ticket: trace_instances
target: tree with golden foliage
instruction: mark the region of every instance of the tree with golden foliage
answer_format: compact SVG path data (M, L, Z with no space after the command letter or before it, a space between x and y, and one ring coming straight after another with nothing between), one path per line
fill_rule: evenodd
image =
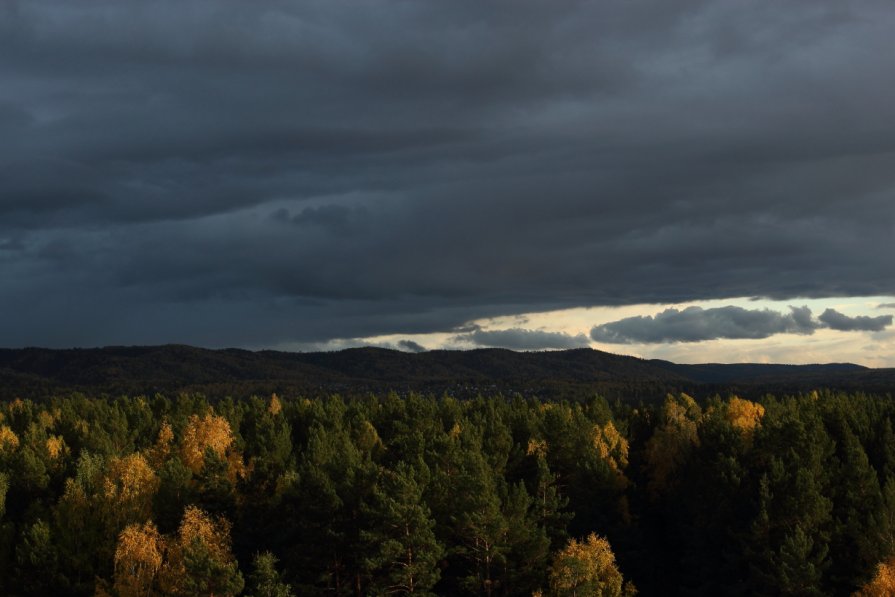
M624 586L623 578L616 564L615 557L607 540L592 532L584 541L572 539L566 547L557 554L550 569L549 581L552 594L561 597L565 596L580 597L620 597L624 595L633 595L635 591L631 585Z
M11 428L5 425L0 425L0 452L13 452L19 445L19 438Z
M895 557L891 557L878 565L876 575L856 593L854 593L854 597L889 597L895 594Z
M174 595L212 595L220 597L237 594L243 589L244 581L231 550L230 523L223 517L213 518L207 513L194 506L188 506L184 513L176 538L169 542L168 557L160 574L160 584L165 592Z
M231 525L225 518L221 517L214 519L206 512L195 506L188 506L185 510L178 532L178 541L182 547L189 546L195 539L202 543L217 557L224 559L231 559L230 548L230 537Z
M686 394L682 393L678 396L668 395L663 406L662 416L663 422L656 430L646 445L645 457L650 477L648 488L654 498L664 492L671 483L675 473L688 456L692 448L699 445L698 422L702 413L694 399Z
M113 458L108 462L103 483L103 492L111 517L121 524L130 521L147 520L152 512L152 500L159 486L159 479L142 454L134 453L120 458Z
M153 446L148 451L147 456L147 460L154 469L158 470L169 457L171 453L171 448L174 438L174 434L171 425L166 421L162 422L157 438Z
M62 436L50 435L47 439L46 444L46 448L50 459L56 461L62 460L68 450L66 445Z
M760 404L734 396L728 402L727 413L727 419L733 427L739 431L744 438L751 439L754 432L760 425L762 417L764 416L765 411L764 407Z
M184 463L197 475L204 466L205 451L209 449L218 455L221 459L226 459L226 451L233 444L234 440L231 428L227 420L223 417L208 413L203 418L196 415L191 415L184 430L181 445L181 457Z
M6 499L9 488L9 480L7 475L3 473L0 473L0 522L2 522L3 517L5 513Z
M381 454L385 448L376 428L373 424L364 419L354 431L353 435L355 443L362 453L377 456Z
M539 457L546 457L548 452L549 447L547 441L543 439L530 438L528 441L525 455Z
M282 410L282 405L280 400L276 393L273 393L268 404L268 413L274 416L276 416L280 414Z
M140 597L152 595L155 581L163 562L164 550L164 540L152 521L141 524L133 524L126 527L119 535L114 558L114 589L118 597Z
M614 472L620 473L627 467L628 461L629 446L628 442L617 430L611 421L608 421L606 425L602 427L598 425L594 425L594 432L593 443L602 460L606 461Z

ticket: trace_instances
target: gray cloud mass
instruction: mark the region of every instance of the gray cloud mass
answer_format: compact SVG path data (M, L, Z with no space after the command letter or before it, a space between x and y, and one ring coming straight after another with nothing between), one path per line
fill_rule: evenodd
M828 308L817 318L831 329L842 331L881 331L893 323L893 316L889 315L872 317L868 316L862 316L850 317L838 312L833 309Z
M576 306L673 303L754 295L778 299L895 295L895 264L887 251L895 224L895 55L890 51L895 12L886 0L788 2L717 0L602 2L597 0L404 2L177 0L130 4L108 0L1 0L0 5L0 304L2 345L80 346L180 342L209 346L262 346L450 330L474 319ZM728 335L787 327L808 331L796 312L775 316L727 313ZM847 325L879 326L876 318Z
M519 350L570 349L587 347L590 343L584 334L572 335L559 332L552 332L519 328L512 328L501 330L487 330L477 329L470 333L455 336L454 341L468 342L480 347L498 347Z
M641 316L631 317L592 327L590 335L593 341L616 344L692 342L720 339L759 339L786 333L809 335L822 327L840 331L880 331L892 324L893 316L868 317L864 316L850 317L828 307L815 321L808 307L790 307L790 313L782 313L768 309L746 309L736 306L729 306L705 309L693 306L681 310L669 308L653 316Z
M811 312L805 307L791 307L791 312L786 314L767 309L750 310L735 306L730 306L706 309L693 306L680 310L673 308L667 309L653 316L637 316L596 326L591 331L591 338L597 342L614 343L635 343L692 342L723 338L732 339L759 339L782 333L812 334L818 326L811 319Z
M405 351L414 353L418 353L425 352L426 348L414 341L405 339L398 342L398 348Z

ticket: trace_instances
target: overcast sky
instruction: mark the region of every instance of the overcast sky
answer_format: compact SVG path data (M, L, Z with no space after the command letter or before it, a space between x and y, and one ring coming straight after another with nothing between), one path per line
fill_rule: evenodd
M405 349L487 346L529 349L589 346L652 356L685 350L687 360L804 359L804 354L773 352L777 342L839 342L829 359L895 365L868 357L861 347L894 348L890 325L895 292L895 45L895 14L890 1L506 0L156 0L148 3L113 0L0 0L0 345L61 347L159 343L303 349L383 342Z

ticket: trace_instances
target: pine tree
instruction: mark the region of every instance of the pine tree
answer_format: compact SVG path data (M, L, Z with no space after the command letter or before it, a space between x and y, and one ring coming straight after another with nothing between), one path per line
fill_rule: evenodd
M439 579L440 573L437 564L443 553L443 546L435 539L434 528L435 524L428 507L423 500L424 480L427 475L424 463L420 465L422 474L406 463L400 462L394 470L384 470L365 510L368 523L368 529L360 533L368 554L364 561L364 566L371 578L370 591L379 594L427 594Z
M777 571L775 590L782 595L805 596L821 596L825 594L822 588L823 575L827 565L825 559L828 549L824 546L816 546L813 538L802 529L801 525L796 525L793 531L785 535L778 552L774 557Z
M763 424L762 431L755 439L759 453L768 450L772 454L758 484L757 513L745 547L752 575L752 585L758 590L789 594L811 594L824 590L824 577L831 563L829 546L832 524L832 502L829 496L829 478L828 465L833 455L834 445L812 407L797 411L801 404L793 402L792 409L771 424Z
M295 597L290 585L283 583L279 574L276 569L277 558L270 552L256 554L253 563L253 571L250 578L251 591L247 592L248 597Z
M15 586L28 595L51 595L61 590L70 589L69 583L61 574L56 546L51 531L50 525L39 519L24 530L16 551L16 577Z
M192 480L193 476L191 471L182 461L179 456L175 454L162 464L158 472L159 480L159 488L153 501L153 518L158 524L160 529L166 533L176 530L182 517L186 505L195 501L195 492Z
M311 428L307 449L303 451L298 471L298 484L283 500L288 522L276 540L288 549L284 554L289 569L300 572L296 579L302 584L298 589L311 591L322 586L339 595L362 592L360 534L362 526L362 506L368 499L376 478L377 467L359 451L344 428L339 414L325 427L319 423Z
M556 477L551 471L546 458L543 454L538 454L536 461L536 475L534 484L533 499L532 505L539 525L544 528L550 543L551 548L556 548L568 539L567 525L575 514L566 510L569 499L560 494Z
M528 595L545 585L550 553L550 541L545 528L540 522L542 511L534 498L528 494L524 484L520 482L510 487L504 502L503 510L507 525L506 542L507 548L500 582L504 594L513 595Z
M464 590L491 595L498 591L499 575L505 562L507 524L502 511L498 484L503 482L502 476L496 479L482 453L480 430L466 420L456 423L449 433L444 450L436 467L429 493L432 499L434 514L440 523L443 540L453 546L449 553L454 579ZM461 590L452 586L446 590Z
M837 466L834 472L836 481L832 486L834 527L831 542L831 549L842 556L834 559L830 571L831 581L836 592L852 591L864 581L864 574L887 555L887 548L879 530L883 520L883 498L875 472L870 465L866 453L857 438L848 425L842 422L837 445Z

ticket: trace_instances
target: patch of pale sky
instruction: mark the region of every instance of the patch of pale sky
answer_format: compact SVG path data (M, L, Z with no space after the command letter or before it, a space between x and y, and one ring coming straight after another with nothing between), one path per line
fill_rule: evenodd
M720 362L787 363L796 364L850 362L872 367L895 367L895 331L869 332L843 332L819 328L813 335L781 334L762 339L722 339L688 343L614 345L591 342L591 348L650 359L657 358L682 363ZM660 305L655 304L580 308L522 314L477 320L470 323L489 331L517 328L575 335L588 333L592 326L636 316L652 316L669 308L683 309L689 306L698 306L706 309L732 305L750 309L769 309L786 313L790 306L808 306L816 317L829 307L849 316L878 315L877 305L893 302L891 297L876 296L832 299L802 299L782 301L743 298ZM330 350L349 345L397 346L400 340L411 340L428 349L464 349L477 347L458 339L453 331L426 334L405 335L397 334L331 342Z

